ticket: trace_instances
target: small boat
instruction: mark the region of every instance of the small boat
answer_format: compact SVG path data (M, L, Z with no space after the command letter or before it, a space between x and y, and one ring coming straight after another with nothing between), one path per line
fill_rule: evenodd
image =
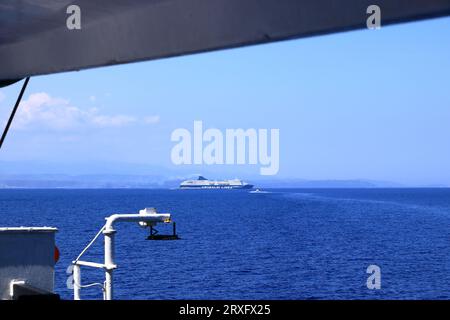
M256 193L261 194L270 193L267 191L263 191L259 189L255 189L257 190L250 191L249 193Z

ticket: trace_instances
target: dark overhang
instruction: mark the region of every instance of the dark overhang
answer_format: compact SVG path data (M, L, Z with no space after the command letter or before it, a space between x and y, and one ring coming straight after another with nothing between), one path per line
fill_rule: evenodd
M168 0L80 0L75 2L66 0L1 0L0 5L0 81L12 81L26 76L44 74L138 61L155 59L208 51L344 31L366 27L367 7L374 4L381 8L382 26L397 23L450 15L450 0ZM67 8L72 2L81 8L81 30L69 30L66 26Z

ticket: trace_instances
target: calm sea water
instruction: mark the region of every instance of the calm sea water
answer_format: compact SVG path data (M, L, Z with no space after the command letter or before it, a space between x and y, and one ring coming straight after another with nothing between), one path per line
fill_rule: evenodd
M115 273L115 296L120 299L450 299L450 189L290 189L273 191L267 194L251 194L245 191L149 190L0 190L0 226L58 226L57 244L61 252L61 258L56 267L56 290L63 298L72 299L72 291L66 288L66 269L104 223L104 217L114 213L134 213L145 207L155 207L160 211L173 213L182 241L146 241L147 231L134 224L118 224L116 255L119 268ZM380 265L382 274L382 290L368 291L366 268L372 264ZM83 284L104 281L104 276L100 270L82 269ZM101 237L84 259L102 262L103 246ZM81 290L83 298L94 299L101 298L101 290L95 287Z

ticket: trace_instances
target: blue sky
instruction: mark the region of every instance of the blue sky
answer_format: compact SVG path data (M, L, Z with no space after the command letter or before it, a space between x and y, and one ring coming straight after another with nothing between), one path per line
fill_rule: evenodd
M0 155L0 161L24 164L31 173L34 165L46 164L49 171L63 173L78 173L86 169L103 173L121 173L135 167L137 173L150 173L160 171L162 167L186 173L208 172L218 178L231 174L256 175L260 166L229 167L225 166L175 168L170 162L170 152L175 143L170 141L170 133L179 127L192 130L193 120L202 120L205 128L280 128L280 170L277 176L310 179L368 179L393 181L410 185L450 184L450 43L449 39L450 19L445 18L382 28L378 30L365 30L162 60L36 77L31 79L20 112ZM0 90L0 121L5 122L21 86L17 84Z

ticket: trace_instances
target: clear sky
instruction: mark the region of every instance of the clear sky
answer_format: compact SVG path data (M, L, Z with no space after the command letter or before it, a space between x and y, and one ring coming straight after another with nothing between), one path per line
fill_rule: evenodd
M446 18L381 28L377 30L364 30L190 56L37 77L32 78L14 126L0 154L0 161L24 164L31 173L34 165L48 164L48 171L64 173L78 173L83 167L106 174L111 162L115 173L124 168L151 166L141 172L158 171L160 166L171 170L170 150L175 145L170 140L171 132L179 127L192 130L193 120L202 120L206 128L280 128L280 178L290 177L309 179L369 179L393 181L406 184L450 184L450 18ZM21 83L0 90L0 121L4 123L17 96ZM216 177L234 170L239 173L257 174L259 166L228 167L215 166L207 168L192 167L184 168L185 172L212 172Z

